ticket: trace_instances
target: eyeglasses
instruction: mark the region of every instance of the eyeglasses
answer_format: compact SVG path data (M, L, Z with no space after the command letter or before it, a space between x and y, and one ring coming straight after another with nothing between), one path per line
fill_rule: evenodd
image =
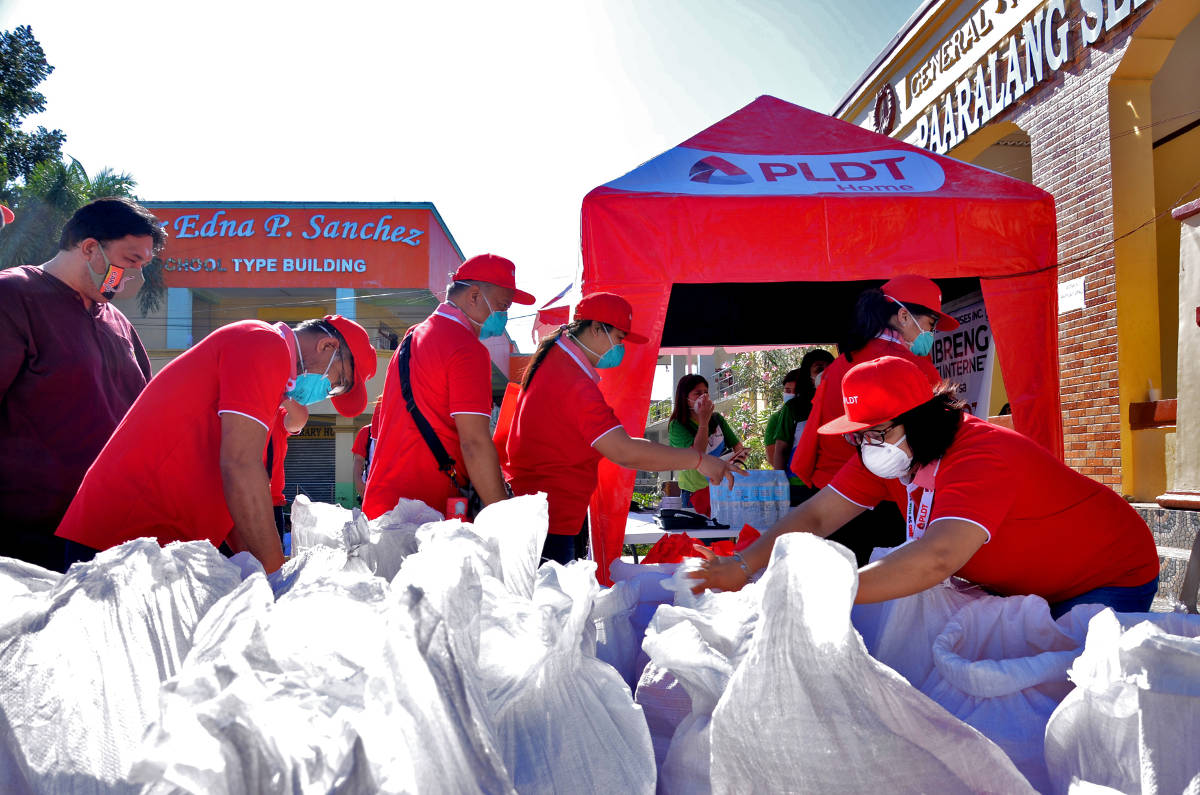
M343 395L352 389L354 385L353 370L353 366L352 361L348 362L344 354L344 346L339 348L335 355L341 362L341 372L344 378L349 374L348 379L340 382L332 387L329 393L330 397Z
M843 434L843 438L850 444L856 447L861 447L864 443L868 446L879 446L883 444L886 435L898 424L894 423L882 429L869 429L862 431Z

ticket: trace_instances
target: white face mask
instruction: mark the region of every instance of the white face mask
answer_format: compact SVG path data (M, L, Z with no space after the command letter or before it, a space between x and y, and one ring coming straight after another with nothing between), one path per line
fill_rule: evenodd
M876 476L885 479L893 479L898 478L907 473L912 463L912 456L906 453L895 444L885 443L878 445L864 445L861 449L861 454L864 465ZM906 436L902 436L897 442L903 441Z
M794 393L783 393L782 398L784 405L789 401L795 397Z
M813 381L814 387L819 386L823 373L823 371L814 376Z

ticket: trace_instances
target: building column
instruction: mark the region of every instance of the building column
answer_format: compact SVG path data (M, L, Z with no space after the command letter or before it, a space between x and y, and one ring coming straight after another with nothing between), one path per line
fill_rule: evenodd
M183 350L191 347L193 343L192 324L193 319L192 310L192 294L190 288L179 288L167 287L167 315L166 348L173 350Z
M1176 448L1173 486L1170 492L1158 498L1158 503L1164 507L1200 509L1200 444L1195 443L1200 437L1200 199L1173 210L1172 214L1180 223L1177 379L1178 383L1176 418Z
M352 288L336 288L336 314L351 320L356 320L356 305L355 290Z
M1150 501L1165 488L1165 453L1162 433L1133 433L1129 423L1129 403L1146 401L1149 382L1161 390L1162 381L1159 331L1156 230L1152 219L1156 216L1150 104L1151 79L1112 79L1109 89L1110 130L1134 130L1132 135L1115 136L1111 142L1113 209L1114 251L1116 278L1119 407L1121 448L1122 492L1139 501Z

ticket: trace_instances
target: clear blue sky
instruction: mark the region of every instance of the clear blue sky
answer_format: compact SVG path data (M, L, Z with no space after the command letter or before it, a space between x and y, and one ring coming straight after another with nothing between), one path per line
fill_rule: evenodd
M48 110L31 121L66 132L66 150L91 172L107 166L132 174L145 200L433 201L466 255L492 250L517 261L519 282L546 301L574 278L579 260L579 210L585 192L622 174L765 93L827 113L915 9L919 0L652 0L492 2L342 0L338 2L111 0L0 0L0 27L30 24L56 70L43 86Z

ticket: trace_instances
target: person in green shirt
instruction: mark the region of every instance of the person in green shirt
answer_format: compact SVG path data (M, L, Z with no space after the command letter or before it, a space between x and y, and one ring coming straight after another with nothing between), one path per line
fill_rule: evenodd
M743 445L722 416L714 411L714 405L709 395L709 384L702 376L691 374L682 377L676 387L674 407L668 426L668 441L671 447L685 448L690 447L701 453L720 456L730 451L735 453L733 462L740 462L743 454ZM710 513L708 479L697 470L680 471L678 479L683 506L706 515Z
M789 470L788 465L795 445L801 434L812 407L812 401L821 372L834 360L832 354L824 349L813 349L804 356L799 367L788 372L783 379L784 405L770 416L767 422L764 437L765 448L768 460L774 469L786 471L789 478L790 504L795 507L817 491Z

